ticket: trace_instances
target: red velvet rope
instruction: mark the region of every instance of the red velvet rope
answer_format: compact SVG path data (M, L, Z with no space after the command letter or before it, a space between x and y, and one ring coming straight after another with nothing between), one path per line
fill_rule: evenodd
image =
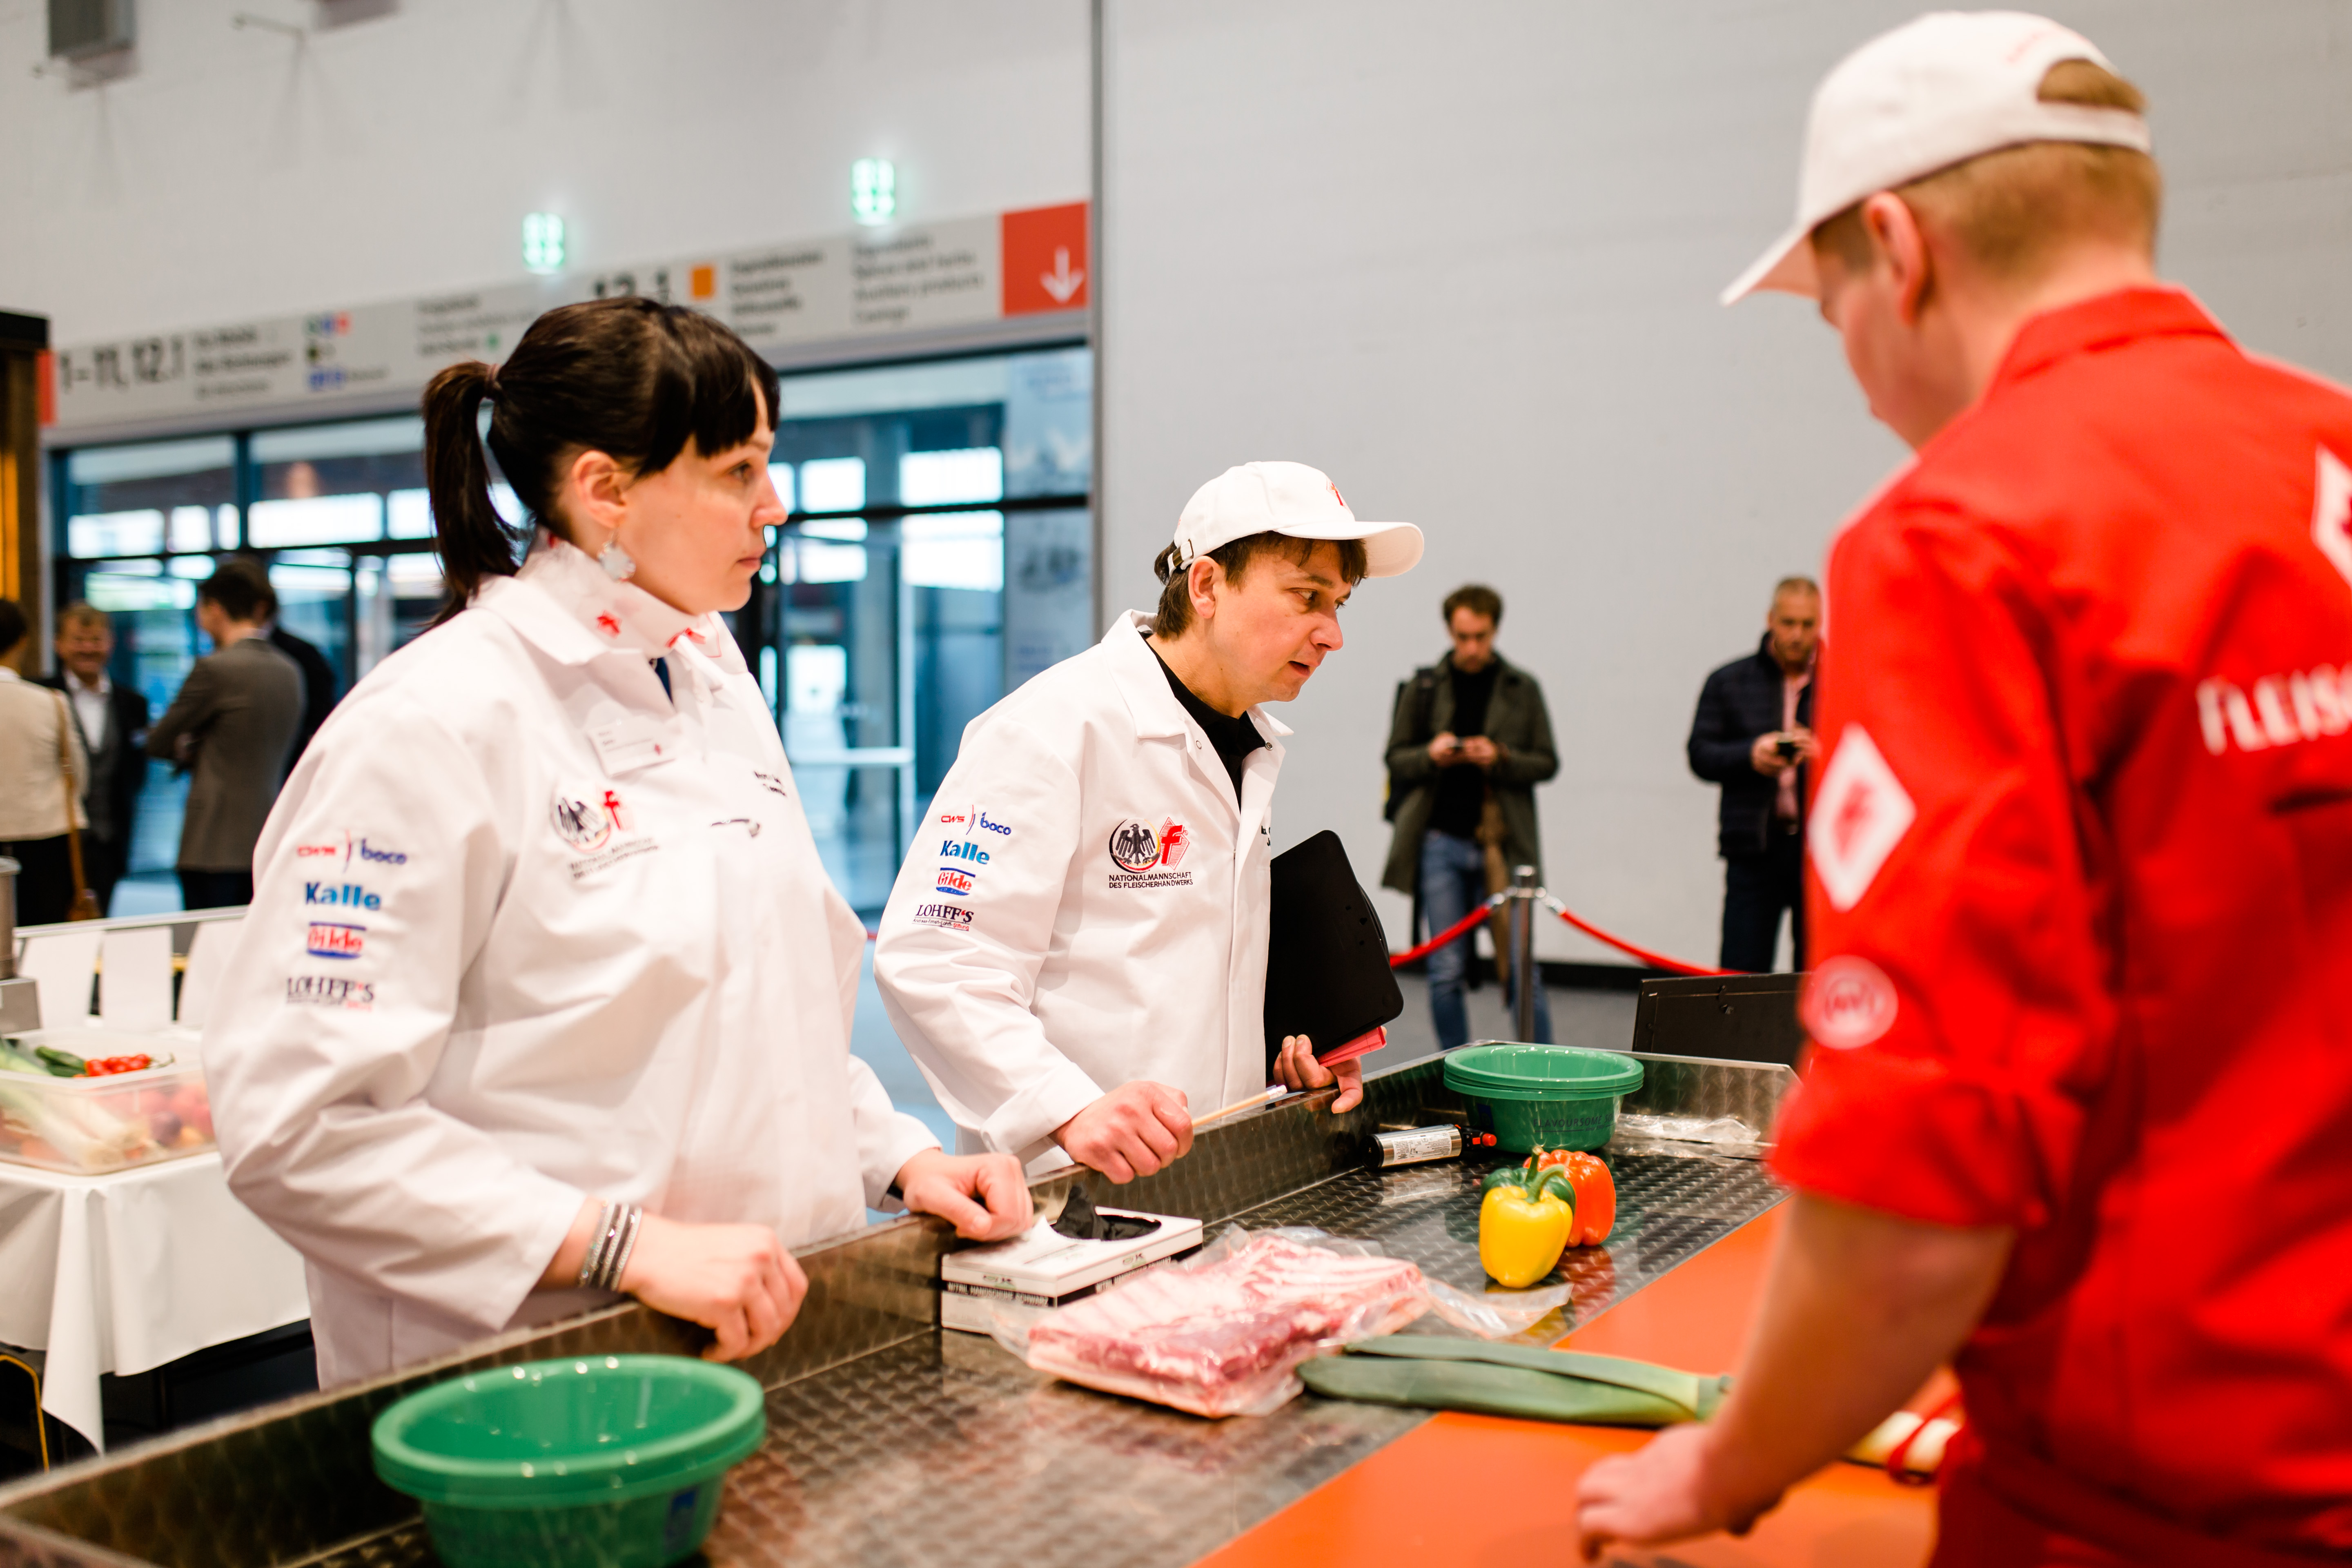
M1654 967L1680 974L1695 976L1721 976L1743 973L1692 964L1648 950L1599 929L1572 913L1547 892L1542 895L1562 921L1593 939L1618 949Z
M1391 954L1389 961L1392 968L1402 966L1424 956L1468 933L1487 918L1501 896L1497 895L1472 911L1457 923L1426 942L1402 952Z

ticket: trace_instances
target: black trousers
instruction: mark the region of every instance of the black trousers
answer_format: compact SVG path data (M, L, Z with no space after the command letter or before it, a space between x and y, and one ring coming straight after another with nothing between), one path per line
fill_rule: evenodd
M20 926L66 921L72 910L74 892L68 836L62 835L33 840L0 842L0 854L17 860L22 868L16 879L16 921Z
M82 839L85 881L95 896L101 915L110 913L112 890L126 872L129 844L125 838L104 840L92 834L84 834Z
M192 910L247 906L252 902L253 884L250 869L195 869L182 868L176 873L183 893L183 910Z
M1720 964L1725 969L1753 973L1768 973L1773 966L1783 910L1791 915L1795 967L1804 968L1805 938L1802 889L1803 834L1783 832L1774 824L1767 847L1759 853L1726 857L1725 899L1723 907Z

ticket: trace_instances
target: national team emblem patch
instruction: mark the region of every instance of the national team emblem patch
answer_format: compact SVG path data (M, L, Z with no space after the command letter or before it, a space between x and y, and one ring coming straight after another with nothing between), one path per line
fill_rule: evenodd
M1874 742L1859 724L1846 725L1823 778L1807 823L1808 853L1832 906L1842 912L1852 909L1861 899L1916 816L1916 806Z
M2317 451L2317 467L2312 534L2315 544L2343 576L2352 584L2352 468L2322 446Z
M1800 1020L1811 1040L1836 1049L1851 1049L1870 1044L1884 1036L1895 1022L1898 1002L1891 981L1876 964L1854 955L1838 955L1826 960L1804 982L1799 1009Z
M1138 874L1155 868L1160 863L1161 852L1160 837L1147 821L1129 819L1119 823L1111 833L1108 847L1110 858L1121 870L1130 874Z

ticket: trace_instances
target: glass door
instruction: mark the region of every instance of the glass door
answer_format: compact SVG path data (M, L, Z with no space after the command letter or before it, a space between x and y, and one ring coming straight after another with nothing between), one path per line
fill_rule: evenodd
M1084 648L1092 640L1091 354L1076 348L786 378L772 474L791 512L738 629L773 704L822 854L844 896L865 915L878 911L971 720L1034 673Z

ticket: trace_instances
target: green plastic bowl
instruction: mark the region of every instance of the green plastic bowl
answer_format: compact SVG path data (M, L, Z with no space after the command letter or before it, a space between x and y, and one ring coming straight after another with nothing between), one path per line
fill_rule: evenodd
M525 1563L554 1568L661 1568L696 1552L716 1520L724 1472L759 1448L766 1432L761 1384L740 1370L678 1356L607 1355L535 1362L469 1373L402 1398L376 1418L372 1435L375 1470L385 1484L420 1501L435 1547L446 1568L489 1568Z
M1444 1058L1444 1078L1446 1087L1465 1099L1474 1127L1495 1133L1499 1150L1525 1154L1538 1147L1597 1150L1612 1136L1620 1101L1643 1083L1643 1064L1622 1053L1531 1044L1486 1044L1458 1048Z

